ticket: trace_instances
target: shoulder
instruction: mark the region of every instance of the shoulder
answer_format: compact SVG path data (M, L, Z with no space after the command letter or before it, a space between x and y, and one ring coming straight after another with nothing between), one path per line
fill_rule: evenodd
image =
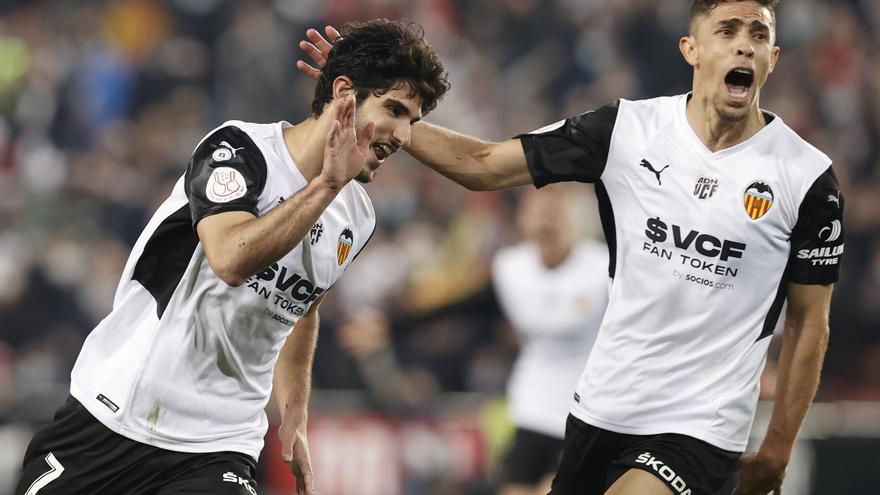
M664 127L674 120L679 106L685 104L681 101L688 95L678 95L674 96L664 96L647 99L637 100L618 99L618 109L619 121L629 126L643 126L645 130Z
M816 181L824 176L833 175L830 171L832 160L827 155L800 136L777 116L775 117L778 128L771 145L771 149L766 151L775 154L784 165L786 175L793 181L794 191L803 197Z
M800 136L777 116L774 117L780 120L778 124L780 128L777 134L777 140L774 144L776 150L802 166L811 168L815 170L817 175L829 167L833 161L826 154Z
M211 160L219 163L233 160L238 157L265 167L266 158L258 142L262 140L260 124L254 124L241 121L231 120L225 122L207 134L198 144L193 152L193 160Z

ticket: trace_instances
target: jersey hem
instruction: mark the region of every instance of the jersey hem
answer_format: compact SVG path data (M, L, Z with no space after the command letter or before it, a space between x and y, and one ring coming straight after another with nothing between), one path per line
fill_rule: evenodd
M574 406L569 412L580 420L593 426L614 432L631 435L653 435L669 433L682 434L703 441L723 450L740 453L744 452L747 446L747 440L743 442L732 442L723 438L709 434L704 430L698 430L659 423L655 423L648 427L635 427L613 423L595 417Z
M201 454L225 452L235 452L244 454L252 458L254 462L258 462L259 452L239 445L225 445L221 446L214 444L197 445L166 441L158 437L148 436L127 428L109 414L109 410L103 412L100 407L94 404L90 394L86 393L71 383L70 394L81 403L92 416L113 432L133 441L165 450L184 453Z

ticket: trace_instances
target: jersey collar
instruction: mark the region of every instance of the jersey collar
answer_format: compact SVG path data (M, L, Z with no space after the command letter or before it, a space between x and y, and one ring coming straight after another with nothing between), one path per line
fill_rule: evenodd
M707 160L714 160L723 158L735 154L744 149L752 148L755 144L764 140L773 135L782 124L782 119L777 115L771 112L761 109L765 115L770 117L769 122L762 128L748 139L733 146L719 150L714 152L707 147L697 135L687 120L686 111L686 105L693 93L689 92L679 96L678 107L676 111L676 125L687 140L697 152Z

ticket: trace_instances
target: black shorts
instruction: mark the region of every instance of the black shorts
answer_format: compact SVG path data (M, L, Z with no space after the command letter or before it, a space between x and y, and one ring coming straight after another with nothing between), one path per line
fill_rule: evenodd
M564 445L564 440L521 428L517 428L514 440L504 459L502 478L503 483L534 485L540 482L545 476L555 473L559 465Z
M24 459L22 476L15 491L15 495L66 495L79 494L102 495L168 495L185 493L192 495L256 495L255 461L244 453L226 452L194 454L169 451L134 441L113 432L97 420L74 398L70 397L56 413L52 422L38 430L28 447Z
M692 437L679 434L633 435L623 434L597 428L569 415L566 427L565 448L560 466L552 486L551 495L601 495L621 476L630 469L639 469L649 472L667 484L675 494L714 495L735 474L741 453L724 450Z

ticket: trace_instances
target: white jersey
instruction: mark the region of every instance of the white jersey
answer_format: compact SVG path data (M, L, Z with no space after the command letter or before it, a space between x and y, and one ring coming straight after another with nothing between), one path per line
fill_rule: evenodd
M543 128L521 138L536 186L562 180L595 181L600 212L611 256L609 270L613 279L608 306L597 340L579 383L571 412L578 418L599 428L630 434L678 433L692 436L729 451L745 450L758 397L758 384L769 341L784 302L787 283L828 284L836 281L843 247L842 200L828 157L798 137L779 117L764 112L769 123L747 141L715 153L707 149L688 124L685 111L688 95L639 101L622 101Z
M492 278L499 305L520 338L521 346L508 385L509 411L513 422L519 427L558 438L563 438L571 397L593 344L606 306L609 280L606 269L608 261L607 247L601 242L585 241L576 245L570 254L559 266L548 268L542 263L537 245L525 243L499 250L493 261Z
M308 184L286 149L281 131L290 123L254 124L231 120L208 135L196 148L186 173L176 184L169 198L159 207L134 246L119 283L111 313L88 335L72 372L71 393L104 425L127 438L166 449L184 452L236 451L258 458L268 424L264 411L271 392L273 369L279 352L294 324L341 275L369 239L376 224L372 204L361 185L350 181L327 208L302 242L282 258L237 287L227 285L212 271L194 228L203 217L226 211L247 211L261 217Z

